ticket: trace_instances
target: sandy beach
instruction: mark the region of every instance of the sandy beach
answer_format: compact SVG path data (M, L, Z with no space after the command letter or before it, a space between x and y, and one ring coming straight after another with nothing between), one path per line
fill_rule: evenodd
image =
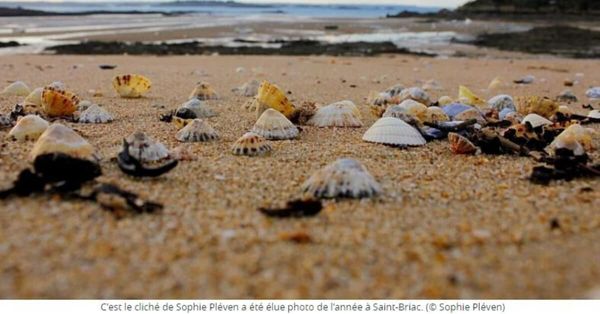
M534 185L526 179L536 163L528 158L512 156L454 156L445 141L437 141L418 148L401 149L363 142L360 137L375 120L364 101L370 91L381 91L392 85L419 86L430 78L438 81L444 89L429 92L434 99L445 94L456 98L458 85L467 85L486 99L497 94L556 96L564 90L563 82L583 72L580 83L571 88L580 101L569 106L582 114L586 88L600 85L597 60L576 60L553 58L506 60L421 58L401 55L366 58L210 56L153 57L20 55L0 57L0 87L20 79L33 88L60 80L83 98L103 105L116 119L110 124L83 124L63 122L83 135L103 155L100 181L114 183L165 205L164 212L118 219L95 204L44 196L0 200L0 297L5 298L584 298L600 286L600 185L593 179L554 182L547 186ZM348 99L359 105L365 126L355 129L303 127L298 140L274 142L271 156L254 158L232 156L231 144L253 126L255 114L241 108L249 99L234 94L230 90L252 79L268 79L285 89L293 102L314 101L323 104ZM314 218L276 220L259 214L257 207L280 204L300 194L300 185L317 169L343 156L359 159L382 185L383 194L375 199L326 201L324 210ZM172 149L184 145L198 159L183 162L170 173L157 179L136 180L122 174L113 160L124 137L137 130L146 132ZM222 98L208 103L219 115L208 120L222 138L211 143L183 144L175 140L176 126L158 121L158 115L181 105L199 80L212 83ZM0 130L0 189L7 188L27 162L32 144L5 140L8 130ZM115 94L110 83L113 76L125 73L141 73L153 81L152 91L143 99L122 99ZM7 113L21 98L0 95L0 112ZM530 73L537 78L533 85L516 85L511 82ZM296 243L285 239L292 233L308 234L309 243ZM494 92L485 90L494 77L500 77L506 84ZM99 64L117 64L116 70L100 70ZM102 97L92 97L90 89L102 92ZM597 150L591 156L598 162L600 155ZM600 132L600 124L590 125ZM600 137L593 141L600 148Z

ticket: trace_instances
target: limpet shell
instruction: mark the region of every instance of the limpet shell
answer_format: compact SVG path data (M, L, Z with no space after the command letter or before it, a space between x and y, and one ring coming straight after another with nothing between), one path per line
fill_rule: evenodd
M192 98L180 106L180 109L183 108L191 110L195 114L197 118L206 118L213 117L217 115L208 105L205 101L202 101L196 98Z
M49 127L49 123L47 121L36 115L28 115L19 119L16 124L10 131L8 135L9 138L18 141L37 140L45 130Z
M144 163L149 162L154 162L169 158L170 154L168 149L161 143L146 135L145 133L139 131L132 134L125 139L129 145L129 155L135 158L139 161Z
M199 82L190 95L188 99L208 100L217 99L220 98L214 89L209 83L205 82Z
M272 151L272 146L261 136L252 132L247 132L233 144L232 148L232 152L234 155L257 156L264 155Z
M405 146L418 146L426 144L426 141L420 133L412 126L400 119L389 117L383 117L376 121L365 133L362 138L364 141L388 145L404 147Z
M516 111L516 107L515 107L513 98L509 95L507 95L501 94L503 95L499 95L495 96L488 100L488 104L491 108L497 110L495 111L500 112L505 109L511 109L512 111Z
M270 108L263 112L263 113L257 121L251 131L269 140L279 140L292 139L298 137L299 131L297 127L281 113L274 109Z
M97 105L98 104L93 104L80 114L78 121L81 123L107 123L113 121L112 115L103 108Z
M140 97L151 88L151 83L149 79L141 75L137 74L127 74L114 77L112 84L113 84L113 87L119 96L125 98L138 98Z
M317 171L307 180L302 184L302 190L307 194L316 198L369 198L381 193L382 190L379 184L375 179L361 163L353 159L339 159Z
M338 102L319 108L317 111L307 123L309 125L320 127L360 127L363 125L360 119L360 113L354 102L347 100Z
M42 108L45 114L51 117L68 116L72 115L78 108L78 105L80 100L78 96L68 91L62 90L58 90L52 87L45 87L42 92Z
M448 135L448 139L450 144L450 148L453 153L458 154L474 154L478 152L478 147L465 137L461 135L456 133L450 132Z
M292 118L295 112L295 107L288 99L282 90L277 86L268 82L269 81L263 81L260 86L257 94L255 100L255 108L257 117L260 117L267 109L271 108L283 114L288 119Z
M24 82L20 81L16 81L5 87L1 94L7 95L20 96L28 96L31 92L30 88Z
M205 121L201 119L194 119L183 128L177 132L176 137L178 141L185 142L203 142L215 140L219 138L217 132Z
M533 128L536 128L545 125L551 125L552 123L551 121L539 115L531 113L524 117L521 123L523 124L530 123Z
M62 153L75 158L92 160L96 160L95 151L94 147L73 130L59 123L54 123L47 128L38 139L34 145L30 154L32 160L41 155L53 153Z
M233 90L231 91L240 96L249 97L253 97L257 95L260 86L260 82L257 80L252 80L244 84L239 87L232 89Z
M517 111L523 115L527 115L531 113L537 114L546 118L550 118L551 116L555 114L558 109L559 105L557 102L546 97L534 96L527 96L523 97L516 97L516 105Z

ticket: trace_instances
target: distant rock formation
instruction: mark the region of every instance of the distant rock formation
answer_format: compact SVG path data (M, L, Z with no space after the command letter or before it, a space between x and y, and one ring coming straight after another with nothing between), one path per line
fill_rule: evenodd
M458 12L480 14L571 14L594 15L600 15L600 1L596 0L475 0L467 3L457 9Z

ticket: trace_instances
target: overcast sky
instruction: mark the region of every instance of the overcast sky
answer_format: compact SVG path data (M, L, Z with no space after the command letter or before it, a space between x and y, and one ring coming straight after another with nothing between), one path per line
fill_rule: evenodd
M455 7L468 1L466 0L236 0L240 2L251 2L255 3L259 2L270 3L326 3L334 4L333 3L373 4L393 4L402 5L406 4L411 5L430 6L451 7ZM102 2L107 0L74 0L77 2ZM48 2L66 2L61 0L45 0ZM162 1L160 0L127 0L130 1ZM35 2L41 0L20 0L24 2ZM16 0L0 0L0 2L13 2Z

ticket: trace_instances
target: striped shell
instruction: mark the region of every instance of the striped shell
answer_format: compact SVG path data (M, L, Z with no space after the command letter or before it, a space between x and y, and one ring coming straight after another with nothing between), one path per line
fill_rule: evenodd
M205 118L212 117L217 115L208 105L207 103L196 98L192 98L180 106L180 109L183 108L191 110L195 114L197 118Z
M42 108L45 114L51 117L68 116L72 115L77 109L80 100L79 97L72 93L64 90L58 90L52 87L45 87L42 92Z
M272 151L272 146L264 138L259 135L252 132L249 132L245 134L234 143L232 147L232 153L235 155L253 156L257 156L264 155Z
M418 146L426 144L426 142L422 135L413 127L400 119L389 117L383 117L376 121L365 133L362 138L364 141L388 145L404 147L405 146Z
M170 154L167 148L161 143L148 136L144 133L139 131L132 134L125 139L129 145L129 154L134 158L141 162L152 162L159 161L164 159L169 158Z
M549 120L539 115L531 113L524 117L521 123L523 124L530 123L533 128L536 128L545 125L549 125L553 123Z
M21 81L16 81L5 87L1 94L7 95L18 96L28 96L31 92L30 88L23 82Z
M319 108L317 111L307 123L309 125L320 127L360 127L363 125L360 119L360 113L354 102L347 100L338 102Z
M111 114L101 107L96 104L93 104L80 114L78 122L83 123L97 123L95 124L112 122L113 118Z
M257 94L255 100L255 108L257 117L260 117L266 110L270 108L275 110L283 114L287 119L292 118L295 112L295 107L288 99L285 95L283 91L277 86L266 81L263 81L260 86Z
M178 141L185 142L203 142L217 140L219 137L216 131L205 121L201 119L194 119L183 128L177 132L176 137Z
M140 97L151 88L151 83L149 79L141 75L135 74L127 74L114 77L112 83L115 90L120 97L127 98L138 98Z
M41 155L52 153L62 153L75 158L94 160L96 159L94 147L73 130L61 124L56 123L51 125L50 125L38 139L34 145L30 154L32 160Z
M269 140L279 140L292 139L297 137L299 133L299 129L281 113L274 109L270 108L263 112L263 113L257 121L251 131Z
M524 97L516 97L516 107L518 112L523 115L527 115L531 113L537 114L546 118L550 118L551 116L555 114L558 109L559 105L557 102L546 97L532 96L528 96Z
M36 115L28 115L19 119L16 124L10 131L8 135L9 138L18 141L37 140L44 131L49 127L49 123L47 121Z
M352 198L367 198L380 194L382 190L379 184L375 179L361 163L353 159L339 159L314 173L310 178L303 183L302 190L307 194L316 198L341 198L345 197Z
M476 146L470 141L465 137L461 135L456 133L450 132L448 135L448 139L450 144L450 148L453 153L458 154L474 154L478 151L478 147Z
M197 85L194 89L189 96L189 99L208 100L214 99L218 99L219 97L215 90L214 89L209 83L205 82L201 82L197 84Z

